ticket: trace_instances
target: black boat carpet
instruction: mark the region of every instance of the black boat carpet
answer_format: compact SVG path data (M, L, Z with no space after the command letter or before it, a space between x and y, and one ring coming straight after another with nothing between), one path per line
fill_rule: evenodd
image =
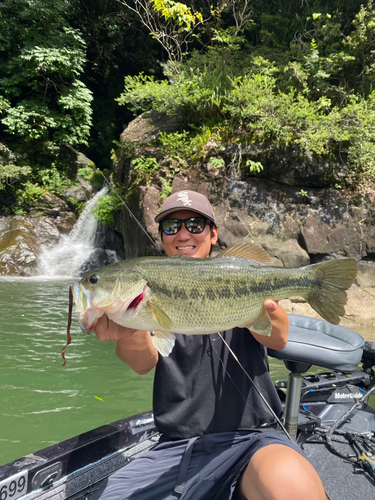
M316 469L320 476L324 485L326 491L332 500L369 500L375 499L375 480L366 472L356 472L356 469L362 470L358 467L355 467L352 463L330 452L327 448L324 442L320 443L304 443L303 448L307 456ZM347 445L342 445L335 444L340 451L346 453L353 454L351 447Z

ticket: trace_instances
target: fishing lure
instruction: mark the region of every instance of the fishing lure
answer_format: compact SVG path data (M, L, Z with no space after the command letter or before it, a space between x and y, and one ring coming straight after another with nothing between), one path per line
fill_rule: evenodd
M70 285L69 290L69 311L68 315L67 336L67 342L63 349L61 351L61 355L63 359L64 362L63 362L62 366L66 366L66 364L65 351L68 345L71 344L72 340L70 332L70 329L72 320L73 300L72 288Z

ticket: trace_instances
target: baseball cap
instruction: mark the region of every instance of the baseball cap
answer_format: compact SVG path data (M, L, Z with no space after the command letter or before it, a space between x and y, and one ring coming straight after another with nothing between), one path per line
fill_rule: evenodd
M171 213L180 210L187 210L195 212L207 218L216 224L214 211L212 206L207 197L194 191L186 190L174 193L164 201L159 214L155 218L155 222L159 222Z

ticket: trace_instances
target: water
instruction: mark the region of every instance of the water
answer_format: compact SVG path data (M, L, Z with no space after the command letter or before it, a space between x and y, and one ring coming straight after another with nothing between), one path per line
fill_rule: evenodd
M61 350L66 342L66 328L68 316L68 287L73 281L65 280L1 279L0 284L0 304L1 312L0 335L0 465L96 427L151 408L152 374L141 377L136 374L116 357L113 343L100 343L95 336L83 333L74 319L71 330L73 342L66 350L67 366L62 368Z
M100 249L100 232L98 232L98 223L91 212L99 200L108 192L108 188L104 187L87 203L85 208L69 235L62 235L58 244L52 247L48 246L44 246L39 257L37 274L40 276L79 276L83 273L96 268L118 261L118 257L114 251Z
M61 350L66 342L66 328L68 317L68 287L75 281L70 279L33 279L1 278L0 283L0 307L1 311L0 334L0 465L83 432L128 416L151 409L152 403L152 385L153 373L140 377L117 358L113 342L101 342L93 335L86 335L81 331L75 318L71 326L72 344L66 348L67 366L62 368ZM287 373L282 363L271 359L271 374L274 379L285 379ZM366 339L375 341L375 329L361 333Z

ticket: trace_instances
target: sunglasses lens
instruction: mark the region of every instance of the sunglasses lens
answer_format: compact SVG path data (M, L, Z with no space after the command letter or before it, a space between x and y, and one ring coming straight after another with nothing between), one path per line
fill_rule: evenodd
M185 224L188 231L193 234L198 234L202 233L205 227L206 220L203 218L193 218L186 220Z
M182 226L182 222L178 220L163 220L161 223L163 233L167 235L172 235L177 234L177 233L180 229Z
M181 228L183 223L184 223L187 230L192 234L198 234L202 233L205 227L206 222L206 218L202 218L192 218L184 220L170 219L165 220L161 221L161 228L164 234L169 235L174 235L178 233Z

